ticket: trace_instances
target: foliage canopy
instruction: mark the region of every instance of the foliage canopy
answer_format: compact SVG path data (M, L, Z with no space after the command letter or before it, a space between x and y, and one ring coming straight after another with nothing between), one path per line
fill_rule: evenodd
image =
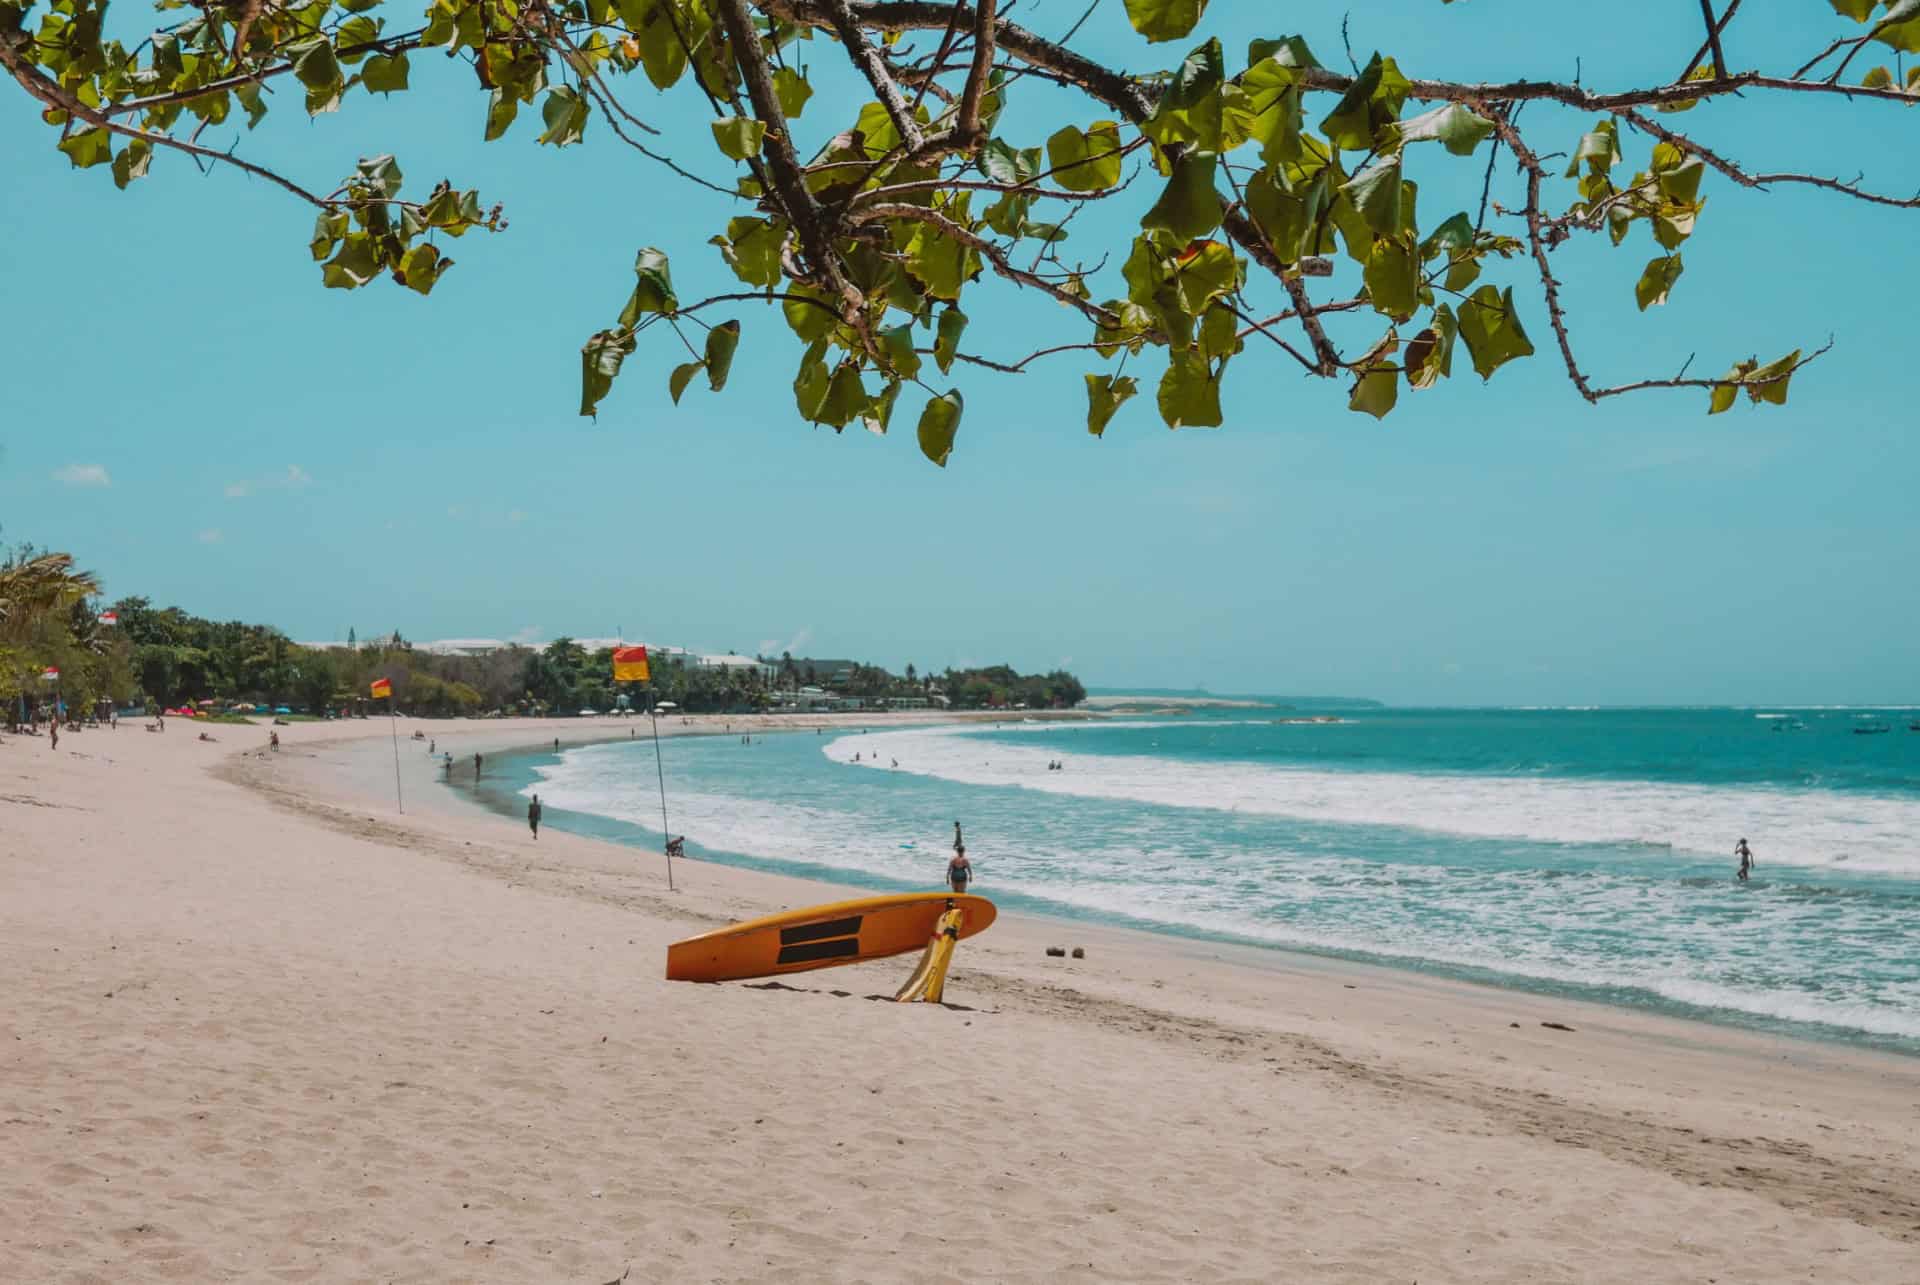
M689 355L669 378L676 403L702 374L709 391L723 390L744 331L738 317L712 323L714 308L757 301L774 308L801 345L792 396L803 421L886 432L908 384L925 393L915 432L924 455L944 466L963 425L962 391L935 384L956 366L1019 372L1041 357L1074 352L1098 367L1085 375L1088 430L1098 436L1148 382L1169 428L1219 426L1221 381L1256 353L1345 386L1350 409L1377 417L1469 368L1483 380L1536 351L1542 315L1573 388L1589 402L1645 388L1700 388L1712 414L1737 402L1784 404L1794 373L1826 349L1734 361L1723 375L1597 383L1577 361L1550 252L1581 233L1644 246L1631 293L1642 312L1685 291L1683 247L1702 220L1710 182L1761 190L1801 184L1838 198L1912 209L1920 203L1811 173L1754 171L1698 137L1690 111L1735 97L1840 98L1860 112L1920 102L1920 0L1795 0L1839 32L1795 71L1739 69L1726 57L1741 0L1701 0L1697 46L1668 83L1603 91L1544 78L1489 84L1413 77L1387 52L1339 67L1284 30L1234 51L1206 33L1208 0L1098 0L1057 40L1009 20L997 0L438 0L155 1L177 19L130 48L108 32L105 0L0 0L0 65L36 100L69 160L128 187L167 150L273 182L317 212L309 246L325 287L355 290L381 277L426 295L452 266L451 241L508 226L501 208L450 182L411 190L394 156L369 157L331 188L306 186L209 137L208 130L252 128L291 85L309 115L345 110L372 94L454 91L455 78L416 87L411 56L437 50L472 70L488 140L506 136L526 108L538 144L567 148L601 128L637 152L737 201L739 211L710 240L743 289L693 301L678 296L665 250L638 248L627 302L581 348L581 414L594 415L644 334L665 324ZM993 276L1069 310L1079 335L1014 361L968 351L974 285ZM1086 22L1125 22L1154 45L1177 41L1168 66L1139 73L1108 67L1072 48ZM712 118L702 136L664 139L629 100L646 91L699 96ZM1418 176L1452 164L1486 169L1478 211L1420 208ZM1028 79L1074 93L1084 114L1038 127L1008 108ZM818 121L815 78L835 69L872 95L849 119ZM1533 102L1588 114L1584 130L1538 142L1520 124ZM1081 249L1079 214L1108 201L1138 213L1121 235ZM1513 163L1521 200L1491 199L1501 156ZM838 49L832 60L797 58L802 42ZM1128 370L1151 349L1164 365Z

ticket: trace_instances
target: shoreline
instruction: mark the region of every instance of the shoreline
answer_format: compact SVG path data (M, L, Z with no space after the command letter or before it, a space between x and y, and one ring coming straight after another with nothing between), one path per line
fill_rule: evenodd
M375 726L293 725L269 756L265 729L215 728L217 744L125 728L0 753L0 1162L0 1277L572 1280L821 1277L1083 1280L1270 1279L1277 1261L1302 1280L1899 1279L1920 1243L1920 1067L1911 1059L1296 954L1010 914L960 950L944 1006L844 1002L891 991L911 962L896 959L766 982L696 987L659 980L665 943L720 922L833 897L835 886L687 859L676 893L627 846L525 828L428 789L393 811L392 754ZM581 720L431 725L458 755L579 734ZM1042 956L1054 943L1088 947L1084 961Z
M1441 983L1691 1023L1773 1039L1868 1051L1908 1059L1920 1058L1920 1042L1909 1036L1891 1035L1744 1010L1685 1003L1643 990L1626 999L1592 993L1603 988L1556 978L1504 973L1415 956L1266 941L1102 913L1050 907L1044 900L1013 893L1018 905L1000 901L1002 915L1051 925L1056 933L1084 932L1095 925L1156 941L1181 942L1233 952L1239 966L1258 969L1272 966L1269 956L1293 957L1296 968L1314 961L1363 967ZM834 890L835 895L910 890L906 883L815 864L708 850L693 859L737 869L800 879ZM651 828L590 814L554 810L545 824L570 833L644 853L652 850L627 835L651 834ZM483 798L452 791L461 806L478 808L494 816L518 819L519 790L494 785ZM555 754L550 742L484 750L511 762ZM619 742L625 738L593 736L562 744L562 750ZM951 720L937 717L912 719L932 725L989 721L990 716ZM747 729L765 735L805 731L776 725ZM723 727L682 729L682 735L724 735ZM855 721L828 730L858 731ZM595 823L587 826L568 823L574 815Z

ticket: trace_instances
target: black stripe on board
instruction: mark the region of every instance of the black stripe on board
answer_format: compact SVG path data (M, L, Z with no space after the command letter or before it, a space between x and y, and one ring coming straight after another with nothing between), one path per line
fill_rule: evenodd
M857 935L861 927L863 916L857 915L840 919L781 929L780 938L782 946L814 941L827 938Z
M781 966L818 960L856 956L859 950L858 938L847 937L782 947L775 963Z

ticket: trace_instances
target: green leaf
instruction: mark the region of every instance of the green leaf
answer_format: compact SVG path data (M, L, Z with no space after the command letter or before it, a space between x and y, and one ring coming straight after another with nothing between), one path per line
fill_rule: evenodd
M1140 222L1144 229L1165 231L1177 241L1183 243L1202 237L1220 225L1223 204L1214 187L1213 177L1217 159L1213 152L1195 151L1185 153L1175 162L1173 174L1158 200Z
M1874 67L1867 72L1860 83L1864 88L1875 89L1892 88L1895 82L1892 70L1882 65Z
M642 313L661 313L672 315L677 309L677 298L672 287L668 256L656 248L648 247L638 253L635 264L636 285L628 302L621 312L619 320L623 328L633 328Z
M923 223L916 226L905 249L908 269L930 297L955 301L968 274L969 258L966 246L946 235L932 225Z
M944 469L951 454L964 407L963 398L959 390L952 390L945 394L931 398L924 408L917 427L917 436L920 449L927 458Z
M1722 378L1733 382L1717 385L1711 389L1709 415L1722 413L1732 407L1739 391L1737 384L1742 381L1758 367L1757 358L1737 362Z
M287 46L285 52L289 56L295 76L308 90L325 90L339 87L345 80L331 44L325 37L316 35L299 40Z
M1228 306L1215 305L1208 308L1203 315L1197 339L1197 345L1202 356L1209 360L1235 356L1244 346L1238 337L1238 319Z
M133 181L146 175L151 157L151 145L142 139L131 139L113 159L112 172L116 186L123 190Z
M789 120L800 117L813 91L803 72L797 72L790 67L780 67L773 73L773 86L783 113Z
M1873 39L1897 50L1909 53L1920 52L1920 0L1893 0L1875 28Z
M1480 143L1494 131L1493 123L1462 105L1455 103L1441 106L1397 125L1396 134L1401 145L1436 139L1451 153L1458 156L1470 156Z
M815 416L816 421L840 429L862 414L869 408L871 401L861 380L859 368L850 361L837 366L830 378L825 396Z
M1420 271L1417 256L1398 239L1381 237L1374 242L1363 275L1370 302L1376 310L1398 322L1409 321L1419 306Z
M408 90L410 65L405 50L390 55L375 54L368 57L360 72L362 83L369 93L389 94ZM249 115L253 116L253 104L247 104L243 93L243 105L248 105Z
M337 254L323 266L323 285L328 288L354 289L366 284L379 272L379 263L373 239L368 233L355 232L345 236Z
M1192 49L1169 81L1151 117L1140 126L1141 132L1164 148L1183 143L1205 151L1221 150L1226 106L1222 91L1226 82L1221 44L1216 38Z
M861 417L863 424L870 432L884 436L889 428L892 411L902 385L901 381L896 380L888 383L881 393L872 399Z
M431 244L422 243L412 247L402 258L395 274L400 283L424 296L429 294L446 268L452 266L452 260L443 261L437 248Z
M1089 402L1087 425L1089 433L1097 437L1102 436L1105 428L1121 405L1137 393L1137 380L1130 376L1115 377L1106 375L1086 374L1085 378Z
M1316 69L1321 67L1302 36L1291 35L1275 39L1256 39L1250 42L1248 57L1249 66L1271 59L1286 67L1305 69Z
M559 86L550 91L543 106L543 119L547 127L537 140L541 144L551 144L561 147L581 141L589 115L589 104L578 91L568 86Z
M340 239L346 235L350 224L350 216L344 211L324 213L316 217L314 233L309 245L315 262L323 261L329 256Z
M1118 324L1111 327L1103 322L1096 324L1095 348L1102 358L1111 359L1122 347L1137 355L1145 342L1145 335L1154 328L1154 317L1145 307L1130 300L1108 300L1103 306L1107 312L1114 315Z
M1837 12L1858 22L1864 22L1880 0L1830 0L1831 5Z
M1157 403L1163 419L1171 430L1186 427L1218 427L1222 422L1219 384L1205 359L1191 351L1176 349L1170 353L1168 366L1158 386Z
M1691 156L1675 167L1657 172L1658 185L1664 198L1671 203L1690 205L1696 202L1700 184L1705 168L1704 160L1697 156Z
M1208 0L1125 0L1128 18L1135 31L1154 43L1183 38L1191 33L1206 9Z
M1396 405L1398 390L1397 372L1388 366L1373 366L1358 378L1350 393L1349 410L1370 414L1377 419L1384 418Z
M708 330L705 344L705 363L711 391L720 392L725 386L741 333L741 326L738 320L730 320Z
M1199 240L1191 243L1174 258L1173 272L1168 279L1173 286L1176 301L1182 310L1191 315L1199 315L1213 300L1236 291L1240 284L1240 265L1227 245L1215 240Z
M983 144L977 164L980 171L990 181L1006 184L1016 184L1022 181L1019 173L1018 154L1011 145L998 138L990 138Z
M782 301L782 311L789 326L802 341L810 344L824 340L838 324L836 314L816 292L797 286L786 292L790 297Z
M1682 258L1679 254L1655 258L1648 263L1635 288L1635 295L1639 310L1645 311L1648 307L1665 303L1673 286L1684 270Z
M700 359L677 365L670 374L669 389L672 400L677 405L692 377L704 368L706 363Z
M58 149L67 154L74 168L83 169L112 161L112 133L103 127L94 127L72 133L58 143Z
M1450 377L1452 355L1458 326L1451 308L1444 303L1435 308L1430 325L1414 337L1407 346L1403 363L1407 382L1412 389L1420 390L1432 387L1440 378Z
M1112 187L1118 182L1122 168L1121 141L1118 125L1112 121L1098 121L1084 132L1072 125L1066 125L1047 140L1048 159L1053 181L1065 190L1077 192L1094 191ZM1001 182L1019 181L1011 178L997 178Z
M716 143L724 154L737 161L743 161L759 152L767 128L764 122L748 117L733 116L714 120L710 125Z
M1652 218L1652 228L1656 241L1666 250L1674 250L1690 236L1694 229L1698 210L1698 206L1669 206L1664 208Z
M687 64L686 50L668 11L671 0L620 0L618 6L622 19L638 47L646 76L656 89L665 90L672 87L685 72Z
M1602 118L1593 129L1582 136L1565 172L1567 178L1578 178L1583 168L1593 175L1605 175L1621 158L1616 126L1611 118Z
M251 131L267 113L267 108L264 102L261 85L256 83L245 83L235 86L234 93L248 113L248 127Z
M921 359L916 350L912 324L910 321L897 326L879 331L878 336L894 375L901 379L915 379L921 367Z
M1451 254L1471 249L1475 238L1475 229L1463 210L1451 216L1434 229L1420 244L1419 253L1423 262L1440 253Z
M390 198L397 195L404 183L404 176L395 157L389 153L371 157L363 157L356 164L356 175L381 195Z
M582 348L582 395L580 415L594 418L600 400L607 394L625 358L635 350L637 340L629 331L608 331L596 332Z
M1532 355L1534 350L1522 327L1514 307L1511 287L1502 293L1489 283L1476 291L1463 303L1458 318L1459 335L1466 343L1477 373L1485 380L1510 360Z
M504 135L517 115L518 101L503 88L492 89L484 136L486 141L493 141Z
M1774 361L1753 369L1749 376L1747 391L1752 402L1756 404L1763 402L1776 405L1786 404L1791 376L1799 362L1800 350L1796 350Z
M1402 217L1402 184L1400 160L1396 157L1390 160L1379 160L1370 165L1342 188L1368 227L1377 235L1392 236L1400 232Z
M957 307L949 306L942 311L938 320L934 348L935 362L943 375L949 371L958 350L959 341L968 323L968 318Z
M1345 92L1333 111L1322 121L1321 130L1338 149L1372 151L1378 132L1396 121L1410 85L1391 58L1383 58L1376 52Z
M776 286L781 279L780 258L784 237L784 226L754 217L736 217L729 220L725 237L712 237L712 242L722 248L723 255L739 279L748 284L769 288Z

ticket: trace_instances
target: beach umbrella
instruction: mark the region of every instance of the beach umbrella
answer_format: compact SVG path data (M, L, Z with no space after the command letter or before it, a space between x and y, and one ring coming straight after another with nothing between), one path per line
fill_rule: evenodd
M282 715L292 714L291 708L283 705L275 708L273 712Z

